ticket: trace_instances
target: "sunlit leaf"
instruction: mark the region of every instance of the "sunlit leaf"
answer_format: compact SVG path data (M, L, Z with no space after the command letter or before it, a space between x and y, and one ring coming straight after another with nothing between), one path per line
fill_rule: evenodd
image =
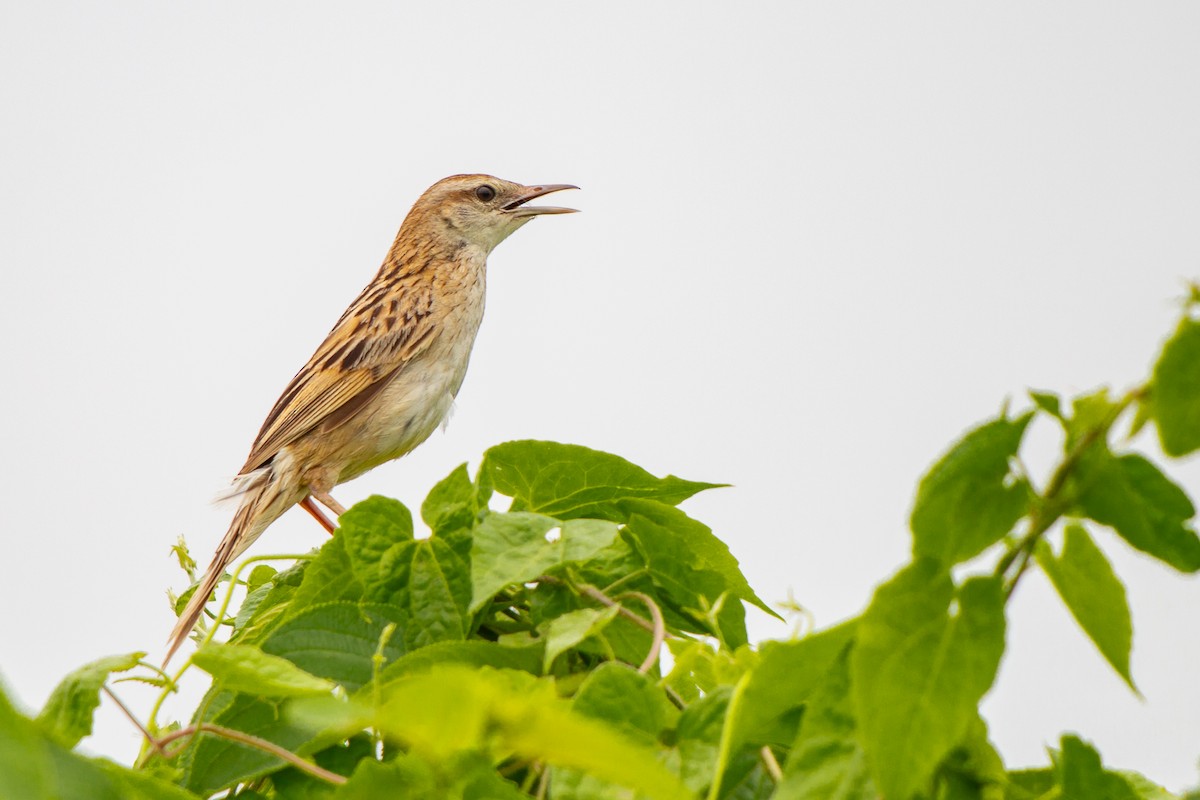
M1076 523L1067 525L1062 553L1057 556L1044 543L1036 551L1037 562L1047 574L1068 609L1105 658L1133 689L1137 691L1130 672L1130 652L1132 644L1132 621L1124 587L1101 550L1097 547L1084 527Z
M873 778L885 797L908 797L926 784L941 761L965 736L979 701L993 682L1004 647L1005 628L1003 594L999 578L972 578L957 591L944 567L927 559L911 564L879 588L859 623L851 663L855 714Z

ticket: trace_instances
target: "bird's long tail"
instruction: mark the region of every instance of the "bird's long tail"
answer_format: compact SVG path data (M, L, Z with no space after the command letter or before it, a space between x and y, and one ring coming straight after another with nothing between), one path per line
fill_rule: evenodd
M294 491L278 478L270 466L249 475L241 476L235 484L235 492L241 495L241 501L228 530L218 547L209 566L181 614L170 636L164 666L186 639L198 621L209 598L228 566L251 545L275 519L298 500Z

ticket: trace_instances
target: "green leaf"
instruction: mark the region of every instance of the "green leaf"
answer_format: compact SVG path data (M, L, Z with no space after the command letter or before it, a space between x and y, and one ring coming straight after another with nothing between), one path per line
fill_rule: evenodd
M210 674L223 689L268 697L288 697L328 693L335 687L333 682L307 673L285 658L264 653L259 648L248 645L210 643L201 646L193 655L191 660L197 666Z
M1092 640L1105 658L1133 690L1137 692L1130 671L1130 653L1132 642L1132 621L1124 587L1101 550L1097 547L1082 524L1072 523L1066 526L1064 546L1061 555L1056 557L1045 542L1040 542L1036 554L1037 562L1050 579L1063 601L1083 630Z
M308 673L340 684L351 692L371 681L374 667L373 661L384 627L393 623L397 625L397 633L390 638L383 652L386 661L391 661L403 654L404 632L408 616L402 609L381 604L353 603L343 601L311 607L300 614L286 620L274 629L262 644L262 652L286 659Z
M1061 401L1059 397L1052 393L1030 390L1028 393L1033 402L1043 411L1058 420L1063 421L1064 417L1061 408Z
M402 755L396 759L386 762L378 762L373 759L364 759L347 782L338 788L332 796L333 800L394 800L401 797L414 798L430 798L439 797L435 773L423 760L410 756Z
M879 796L870 779L866 757L856 735L857 728L850 694L849 647L845 647L828 672L826 679L815 691L805 711L798 736L791 750L782 782L772 800L874 800Z
M1054 768L1043 768L1041 769L1029 769L1010 771L1007 776L1008 780L1004 796L1005 800L1041 800L1057 787L1057 777Z
M364 760L349 781L330 795L330 800L396 800L400 798L412 798L416 800L520 800L528 797L515 786L497 775L491 764L473 754L458 758L438 769L417 757L407 754L379 763L373 759Z
M607 722L632 740L651 746L657 743L663 730L672 724L679 713L669 704L665 694L652 679L627 665L614 662L605 662L591 671L578 690L571 703L572 710L587 717Z
M913 535L913 559L928 556L950 566L970 559L1001 539L1026 512L1029 486L1022 480L1009 480L1009 460L1017 454L1024 432L1033 414L1029 412L1015 419L998 418L970 431L937 462L921 480L910 522Z
M434 761L490 743L498 752L578 770L606 781L626 786L655 798L692 798L683 785L659 763L653 749L637 744L602 721L579 714L556 695L552 682L538 681L527 674L447 666L434 672L414 676L391 687L375 724L386 736L405 742L411 752Z
M101 704L99 694L111 673L127 671L134 668L146 654L142 651L102 658L80 667L65 677L52 692L37 719L38 723L63 746L69 749L74 747L81 739L91 734L95 709Z
M251 571L246 580L248 591L252 591L270 581L276 575L277 570L269 565L265 564L257 564Z
M342 536L335 535L321 547L318 553L309 563L303 575L301 583L294 592L286 608L285 616L294 616L313 606L336 601L360 601L363 597L365 585L354 575Z
M234 624L234 632L229 639L233 643L257 643L268 628L289 610L289 602L295 595L302 582L310 560L302 559L289 568L276 573L268 580L248 593L237 612Z
M530 581L560 566L585 560L612 543L617 537L618 527L615 523L589 519L564 522L537 514L520 512L488 514L474 531L471 554L472 588L471 613L475 612L505 587ZM548 540L546 535L557 527L561 533L556 539Z
M59 735L47 731L44 726L18 713L0 689L0 797L16 800L38 800L51 797L55 800L199 800L196 796L149 775L137 773L102 759L89 759L72 752L59 743Z
M1139 773L1122 770L1117 770L1116 774L1120 775L1134 791L1139 800L1189 800L1188 796L1178 797L1174 794ZM1192 800L1200 800L1190 793Z
M369 735L358 734L346 741L342 741L313 753L312 758L320 767L348 778L363 760L375 762L375 744ZM332 800L336 787L295 767L289 767L272 774L271 781L275 800ZM238 794L236 800L242 800L243 794Z
M384 687L412 675L426 672L449 665L484 667L524 671L535 675L539 674L542 661L542 645L521 648L503 646L489 641L472 640L461 642L442 642L405 654L381 671L379 681Z
M476 492L465 463L460 465L429 492L421 507L421 517L436 536L454 530L473 527L478 510L476 503Z
M681 587L692 586L684 595L698 591L707 594L709 601L715 602L721 594L727 593L751 603L778 619L783 619L755 594L742 573L737 560L722 541L712 534L711 529L678 509L654 500L625 500L619 506L629 516L628 529L634 537L654 576Z
M802 707L826 678L828 672L854 637L857 623L855 619L798 640L765 643L760 650L760 661L740 680L736 689L728 720L727 752L734 753L744 745L790 745L795 737Z
M1139 800L1137 794L1122 776L1104 770L1098 753L1089 745L1072 735L1062 737L1062 747L1058 767L1058 775L1061 788L1060 800Z
M1200 539L1188 523L1195 515L1195 509L1186 493L1159 471L1155 465L1140 455L1128 454L1116 458L1105 450L1094 448L1080 461L1078 483L1083 488L1077 502L1082 513L1099 523L1111 527L1132 546L1155 557L1180 571L1190 573L1200 570Z
M858 623L857 640L851 659L853 694L860 735L876 785L886 797L906 798L927 784L940 761L965 737L979 701L992 684L1004 647L1004 605L1001 581L995 578L971 578L957 592L945 567L925 558L910 565L877 589L870 605Z
M375 495L355 505L339 518L337 536L343 540L348 562L352 573L364 586L369 600L373 588L386 578L381 572L384 553L398 543L413 541L413 524L411 514L407 508L397 500Z
M992 797L1001 798L1009 781L1003 762L988 738L987 726L981 717L976 716L970 724L966 738L954 750L941 766L934 795L939 800L985 800Z
M1163 450L1169 455L1178 457L1200 449L1200 323L1186 316L1180 323L1172 337L1166 344L1153 371L1150 400Z
M620 606L612 606L603 609L587 608L566 613L551 620L545 627L544 635L545 647L543 671L548 671L555 658L562 653L574 647L587 638L598 634L616 617L620 610Z
M728 685L716 689L688 704L680 716L675 731L675 744L678 754L680 777L693 792L699 793L708 789L716 773L721 739L732 692Z
M223 788L269 774L285 767L287 763L264 751L203 732L184 755L185 775L182 782L186 788L205 798ZM271 700L218 690L204 706L207 710L206 720L269 741L295 753L314 738L309 729L293 724L282 712L284 700Z
M654 499L673 506L700 491L722 485L687 481L671 476L658 478L620 457L580 446L540 441L525 440L505 443L491 448L485 454L481 472L486 471L498 491L514 499L512 511L532 511L565 520L586 517L616 521L625 521L617 503L626 498Z
M1066 423L1067 440L1064 447L1069 450L1080 442L1089 432L1101 430L1113 420L1119 405L1110 398L1108 387L1102 387L1090 393L1072 398L1072 416Z
M585 680L571 703L572 710L584 716L606 722L631 740L648 748L655 748L663 731L677 714L667 701L664 693L646 676L623 664L608 662L596 668ZM550 783L562 797L620 796L609 788L606 781L567 767L551 768Z
M387 603L405 610L408 620L403 639L406 649L411 650L437 642L465 639L470 622L466 611L471 598L471 580L468 566L447 542L439 537L419 541L411 540L394 545L384 553L379 569L382 580L367 590L367 599Z

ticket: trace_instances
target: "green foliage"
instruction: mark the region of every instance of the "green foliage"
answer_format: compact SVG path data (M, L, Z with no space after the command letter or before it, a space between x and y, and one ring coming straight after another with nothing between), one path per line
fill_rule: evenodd
M254 694L266 697L289 697L328 693L336 686L332 681L311 675L300 668L291 660L266 653L256 647L246 645L205 643L192 655L192 663L214 677L215 687L229 691Z
M924 556L935 558L949 565L972 558L1001 539L1024 514L1028 500L1028 487L1023 480L1007 481L1010 459L1015 457L1025 430L1033 415L1030 411L1013 421L1002 417L987 423L966 434L921 480L911 518L914 558Z
M57 798L99 800L186 800L195 796L153 776L129 770L106 761L86 758L71 751L63 742L66 731L51 727L56 721L48 719L44 725L24 717L13 708L4 693L0 690L0 797L34 800ZM118 656L112 660L119 667L86 667L79 671L117 670L123 662ZM86 728L91 729L91 711L99 700L90 705ZM100 690L97 684L92 695Z
M1195 515L1195 508L1186 493L1143 456L1133 453L1116 457L1097 447L1081 460L1078 480L1081 486L1079 504L1081 512L1097 522L1111 527L1132 546L1184 572L1200 571L1200 539L1189 523Z
M94 661L65 678L36 720L21 715L0 695L0 798L204 798L217 794L249 800L609 798L739 800L1169 800L1173 796L1138 774L1105 769L1097 752L1076 735L1066 735L1045 769L1009 770L991 744L978 704L993 687L1005 646L1005 604L1029 569L1041 568L1100 653L1131 687L1132 618L1122 583L1088 529L1106 525L1132 547L1185 573L1200 570L1193 501L1147 457L1119 443L1112 429L1132 409L1134 428L1153 420L1168 457L1200 449L1200 328L1189 311L1154 368L1153 380L1114 399L1106 388L1072 398L1032 391L1029 410L984 421L951 447L921 479L911 515L912 561L879 586L862 616L800 637L750 646L745 632L748 606L776 614L748 584L733 554L711 529L675 506L712 484L655 476L615 455L549 442L513 441L488 450L474 479L463 464L434 486L419 509L429 536L417 533L410 510L389 498L371 497L342 515L337 536L282 570L251 559L222 583L221 619L200 633L197 652L170 676L148 666L137 653ZM115 672L161 687L162 694L144 722L153 739L132 768L74 754ZM1025 431L1037 416L1052 421L1062 437L1061 456L1044 483L1034 480L1021 457ZM203 670L214 682L189 721L160 721L162 701ZM173 551L191 579L195 565L181 543ZM507 511L492 511L497 492L511 499Z
M906 568L879 588L859 624L851 662L853 707L860 722L860 737L873 775L885 797L909 797L928 783L940 762L964 739L982 696L990 688L1004 650L1005 619L1001 584L999 578L972 578L957 588L938 562L923 559Z
M1037 562L1050 579L1070 612L1117 672L1136 691L1130 670L1130 653L1132 645L1132 622L1124 587L1105 556L1092 539L1083 524L1071 523L1065 527L1065 541L1061 554L1056 556L1047 544L1040 542L1036 552Z
M1184 456L1200 448L1200 322L1185 314L1172 338L1165 345L1153 371L1150 404L1164 452L1171 456Z
M66 676L52 692L37 720L50 735L66 748L72 748L83 738L91 734L94 712L100 703L99 692L113 672L124 672L134 669L145 655L144 651L129 654L105 657L84 665Z

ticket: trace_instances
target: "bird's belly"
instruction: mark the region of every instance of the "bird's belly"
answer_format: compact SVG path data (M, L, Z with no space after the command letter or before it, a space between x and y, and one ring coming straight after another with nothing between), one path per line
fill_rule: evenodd
M338 482L347 481L383 463L405 455L426 440L446 418L465 376L470 350L469 345L461 351L430 355L406 366L368 405L349 425L354 426L354 433L346 438L348 449L343 456Z

